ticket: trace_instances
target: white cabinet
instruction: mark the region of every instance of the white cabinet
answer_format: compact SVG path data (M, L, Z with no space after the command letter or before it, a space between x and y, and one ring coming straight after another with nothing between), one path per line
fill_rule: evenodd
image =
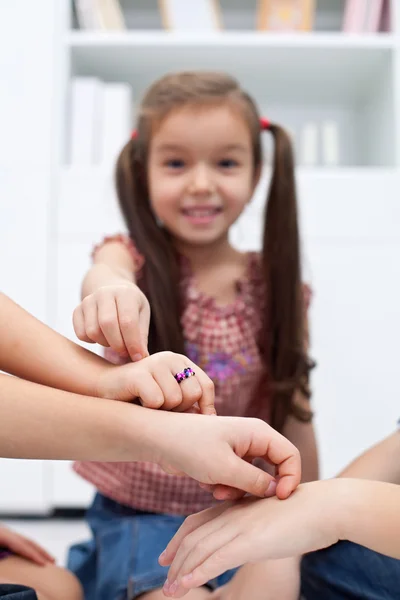
M311 242L309 246L310 259L316 293L311 313L313 349L318 366L314 373L313 381L317 431L320 445L323 476L333 476L358 454L394 429L400 411L394 378L398 370L398 341L400 333L399 303L400 297L400 241L370 240L348 240L339 244L332 242Z

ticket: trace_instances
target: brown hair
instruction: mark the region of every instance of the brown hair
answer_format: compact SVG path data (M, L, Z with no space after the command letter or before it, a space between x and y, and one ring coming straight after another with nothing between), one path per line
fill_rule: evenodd
M116 178L119 201L130 235L145 259L145 266L143 287L151 306L152 316L149 335L149 349L151 353L167 349L184 354L184 341L180 319L182 311L178 260L170 235L165 229L158 226L149 201L146 167L152 128L174 109L189 105L201 105L227 103L240 110L248 125L252 136L254 168L255 174L262 166L262 154L259 117L255 103L248 94L241 89L235 79L225 74L200 72L185 72L165 76L150 87L142 102L138 117L137 135L129 141L123 149L117 163ZM272 392L271 424L280 431L289 413L302 420L310 420L311 411L301 409L293 403L294 391L299 389L309 398L308 379L310 367L305 348L304 315L299 235L293 158L290 139L282 128L271 123L269 128L275 143L272 178L266 204L262 262L265 279L267 297L259 343L261 353L265 366L265 376L257 393Z

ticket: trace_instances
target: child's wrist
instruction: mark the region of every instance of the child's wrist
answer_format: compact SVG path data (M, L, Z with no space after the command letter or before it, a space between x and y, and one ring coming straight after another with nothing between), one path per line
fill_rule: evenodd
M333 517L338 534L338 539L351 541L356 534L355 530L357 527L357 515L362 508L363 496L364 496L362 488L364 481L350 478L339 478L332 480L336 487L331 491L336 502L336 506Z
M136 406L135 423L137 423L137 432L139 432L139 438L136 432L134 437L139 443L140 460L147 462L152 462L162 466L168 455L168 445L166 433L166 429L168 425L168 416L171 414L164 411L157 410Z

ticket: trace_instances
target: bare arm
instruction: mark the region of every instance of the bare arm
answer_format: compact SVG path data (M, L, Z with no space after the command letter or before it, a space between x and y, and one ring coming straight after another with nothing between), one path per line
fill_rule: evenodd
M139 362L117 367L74 343L43 324L4 295L0 293L0 330L3 334L0 338L0 370L29 381L83 395L128 401L140 398L143 405L166 410L188 410L197 402L201 412L208 414L215 414L213 384L204 372L185 357L174 353L158 353ZM181 371L188 366L192 367L197 376L183 392L173 374ZM159 378L163 370L164 376Z
M79 395L50 388L7 375L0 375L0 456L12 458L65 459L98 460L113 461L140 460L151 455L148 437L153 411L141 407L113 401Z
M272 477L248 463L246 455L262 457L279 465L280 479L276 493L285 498L298 486L300 478L300 458L294 446L265 423L255 419L214 417L194 414L181 414L153 410L120 402L81 396L53 389L7 375L0 375L0 456L11 458L68 459L115 461L130 461L143 460L158 463L170 472L188 475L205 484L235 485L250 493L264 497ZM188 447L198 448L199 452L187 452Z
M160 558L160 563L165 566L171 565L165 590L166 595L180 597L191 588L198 587L229 569L239 566L247 562L259 563L263 560L288 558L328 547L340 540L348 540L400 560L400 486L382 482L341 478L301 484L284 502L274 497L264 500L245 498L236 503L225 503L189 517L177 532ZM285 562L284 569L291 563Z
M348 484L342 492L342 499L339 521L340 525L339 534L340 538L354 542L381 553L400 559L400 486L385 482L352 479L346 480L341 479L336 481L342 483L344 482Z
M0 369L24 379L86 395L96 395L96 390L98 379L107 369L112 368L109 363L95 354L88 351L69 340L48 327L31 315L5 295L0 293L0 329L2 333L0 337Z
M395 431L394 433L365 452L351 463L338 477L344 477L374 480L397 484L400 484L400 431Z
M100 287L117 284L135 283L135 274L134 276L135 267L132 256L127 248L121 242L110 242L107 243L95 253L94 263L85 276L82 286L82 299L98 290Z

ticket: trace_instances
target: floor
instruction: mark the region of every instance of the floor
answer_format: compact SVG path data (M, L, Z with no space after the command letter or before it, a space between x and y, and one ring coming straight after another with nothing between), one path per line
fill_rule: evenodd
M87 539L90 535L86 524L80 520L58 520L54 519L42 520L14 520L2 521L3 524L24 535L32 539L44 547L56 558L58 566L64 566L66 562L66 556L68 548L71 544Z

